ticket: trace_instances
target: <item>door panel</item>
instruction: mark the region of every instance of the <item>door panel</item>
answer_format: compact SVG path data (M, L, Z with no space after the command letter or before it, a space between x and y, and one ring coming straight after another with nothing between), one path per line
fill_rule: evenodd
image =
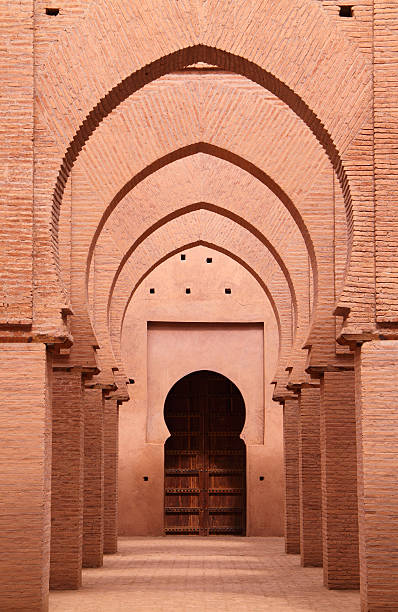
M245 410L243 399L237 387L226 378L213 372L201 371L187 376L176 384L170 392L165 402L165 420L171 434L165 445L165 533L203 535L228 534L245 535L246 482L246 446L239 436L244 424Z

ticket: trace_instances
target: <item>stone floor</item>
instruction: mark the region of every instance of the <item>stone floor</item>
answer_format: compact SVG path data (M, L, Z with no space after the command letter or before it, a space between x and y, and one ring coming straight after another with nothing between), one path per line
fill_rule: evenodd
M322 586L322 569L300 568L298 556L286 555L283 550L283 540L279 538L254 538L220 537L208 538L169 537L165 538L120 538L118 555L105 556L104 568L83 570L83 588L78 591L50 592L50 612L146 612L168 611L187 612L280 612L344 612L359 611L359 592L329 591Z

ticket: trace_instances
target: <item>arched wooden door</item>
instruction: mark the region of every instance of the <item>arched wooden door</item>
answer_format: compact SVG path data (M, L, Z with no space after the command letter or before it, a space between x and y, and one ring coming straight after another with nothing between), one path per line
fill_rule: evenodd
M224 534L245 535L246 511L246 450L244 441L239 437L245 423L245 405L240 391L229 379L217 373L208 371L197 371L185 377L175 384L167 396L165 404L165 420L171 434L165 444L165 534L219 535Z

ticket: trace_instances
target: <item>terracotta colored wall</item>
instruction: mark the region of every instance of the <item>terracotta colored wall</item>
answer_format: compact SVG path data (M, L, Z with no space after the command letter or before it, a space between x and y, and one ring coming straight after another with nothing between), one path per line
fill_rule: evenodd
M83 394L84 412L84 495L83 518L83 550L82 559L83 567L100 567L103 563L104 533L104 399L101 389L85 389Z
M398 461L397 451L398 419L397 405L398 389L397 365L398 361L398 341L372 341L363 345L357 352L356 369L358 479L359 522L360 534L359 543L362 610L381 611L398 609L398 571L396 545L398 537L398 492L397 483Z
M79 367L71 370L53 369L52 437L51 532L51 559L50 586L54 589L78 589L81 585L83 523L84 461L84 410L82 394L82 376Z
M298 399L293 399L285 401L284 410L284 452L285 474L285 552L292 554L300 554L300 505L299 482L299 426L300 422L299 407Z
M165 262L144 281L129 307L122 338L125 367L135 384L129 388L132 399L120 408L119 529L119 534L162 535L163 524L163 445L169 434L163 419L164 401L171 386L187 373L202 369L215 370L228 377L238 386L245 400L247 419L242 435L247 445L248 535L281 535L283 531L283 477L282 410L272 399L272 381L278 352L278 340L273 317L263 291L250 274L227 256L204 247L196 247L186 251L186 261L181 261L180 254ZM233 288L230 296L224 293L225 287ZM205 263L207 256L214 261L210 264ZM191 294L184 293L187 287L191 287ZM155 294L148 293L150 288L155 288ZM149 481L145 482L142 476L149 476Z
M51 406L50 395L51 372L47 366L45 344L15 344L0 344L0 391L2 399L0 421L0 508L1 553L0 558L0 609L27 612L38 612L47 608L48 594L50 539L51 426L50 419Z

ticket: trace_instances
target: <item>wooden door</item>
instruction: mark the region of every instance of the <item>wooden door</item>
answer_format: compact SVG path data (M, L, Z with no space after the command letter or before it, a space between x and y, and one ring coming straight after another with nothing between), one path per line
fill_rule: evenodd
M239 436L244 424L245 410L243 399L238 389L230 380L214 372L200 371L181 379L168 394L165 405L165 420L171 434L165 445L165 534L213 535L222 534L244 535L246 516L246 451L244 442Z

